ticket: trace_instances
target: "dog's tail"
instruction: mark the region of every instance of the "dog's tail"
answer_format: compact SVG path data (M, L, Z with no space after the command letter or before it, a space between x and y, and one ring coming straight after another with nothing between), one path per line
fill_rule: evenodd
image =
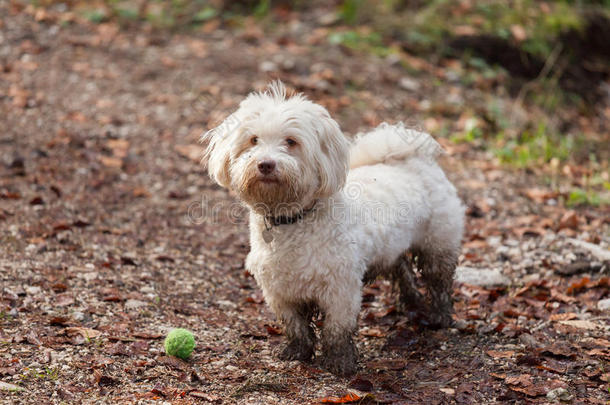
M381 163L394 164L400 163L410 158L417 157L434 161L438 156L444 152L442 148L429 134L406 128L402 123L391 125L383 123L371 132L357 135L353 144L350 150L350 168L353 169L359 167Z

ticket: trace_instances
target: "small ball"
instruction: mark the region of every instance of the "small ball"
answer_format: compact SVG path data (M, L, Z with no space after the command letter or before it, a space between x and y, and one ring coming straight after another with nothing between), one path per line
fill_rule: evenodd
M188 358L191 354L195 346L195 339L192 333L186 329L178 328L170 331L165 340L164 343L165 350L168 355L175 356L184 359Z

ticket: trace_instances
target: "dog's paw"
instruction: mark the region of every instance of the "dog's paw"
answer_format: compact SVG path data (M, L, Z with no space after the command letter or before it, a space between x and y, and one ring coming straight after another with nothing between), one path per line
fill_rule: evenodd
M357 357L355 353L346 355L343 355L338 353L336 354L328 355L321 359L321 367L326 370L333 374L340 376L346 377L351 376L355 374L357 370Z
M313 346L305 344L301 342L297 341L293 341L279 347L276 353L277 357L281 360L288 361L296 360L301 361L310 361L314 354L314 350Z
M447 328L452 327L455 323L450 314L446 314L432 313L426 317L427 325L430 328L434 329Z

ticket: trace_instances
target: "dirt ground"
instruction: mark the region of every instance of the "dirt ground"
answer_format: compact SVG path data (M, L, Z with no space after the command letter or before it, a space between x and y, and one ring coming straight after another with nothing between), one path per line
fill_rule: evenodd
M268 36L255 27L232 32L221 28L189 34L173 34L137 28L120 29L112 24L64 23L61 16L0 2L0 404L54 403L155 403L294 404L351 401L361 403L608 403L610 399L610 314L602 306L610 297L608 207L567 209L535 172L500 167L486 151L441 139L448 152L443 162L469 209L460 266L464 275L471 268L482 269L495 278L489 285L477 280L455 283L456 328L441 330L423 329L397 311L391 285L381 280L365 288L357 344L361 358L357 377L337 378L310 364L276 361L271 352L283 339L279 325L265 304L253 278L243 267L248 248L246 213L227 192L212 183L200 163L199 136L233 110L241 98L276 76L326 106L350 135L384 120L407 119L431 128L436 124L423 114L433 108L440 121L458 121L460 105L485 102L485 87L451 85L442 81L445 67L415 58L427 76L414 80L393 60L358 54L324 42L309 23L289 24ZM164 334L176 326L192 330L198 342L193 355L187 362L163 355ZM601 106L599 116L586 124L598 128L607 119L608 108Z

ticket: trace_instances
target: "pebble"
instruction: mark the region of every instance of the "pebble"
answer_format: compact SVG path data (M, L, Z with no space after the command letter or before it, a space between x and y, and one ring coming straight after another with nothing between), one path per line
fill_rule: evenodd
M29 286L25 288L26 293L29 295L35 295L40 293L41 292L41 288L37 286Z
M125 309L130 310L137 309L148 305L148 303L146 302L134 299L128 299L125 303Z
M547 399L550 401L569 401L573 398L565 388L560 387L552 390L547 393Z
M610 309L610 298L606 298L599 301L598 300L597 307L600 311L609 311Z
M416 80L406 77L400 78L399 85L402 89L415 92L416 91L420 89L420 84Z
M490 286L497 285L501 286L508 285L510 282L508 278L503 275L499 269L481 269L462 266L456 267L456 275L455 280L458 282L481 286Z
M85 315L83 312L77 311L72 314L72 318L76 321L81 322L85 319Z
M17 385L12 384L0 381L0 391L22 391L25 389L24 388Z

